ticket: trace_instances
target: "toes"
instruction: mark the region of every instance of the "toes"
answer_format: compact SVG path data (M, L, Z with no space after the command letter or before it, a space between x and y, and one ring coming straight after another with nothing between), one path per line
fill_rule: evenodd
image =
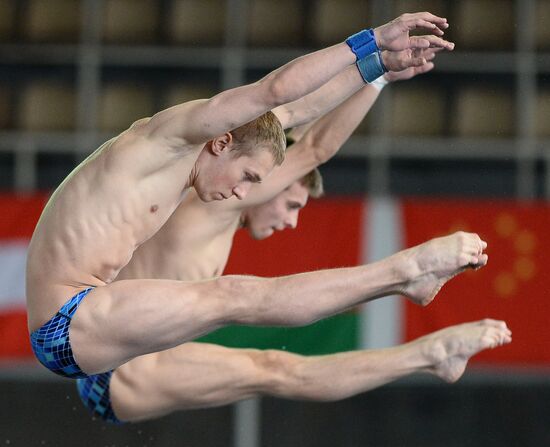
M486 265L488 261L488 255L484 254L481 254L477 256L472 256L472 258L470 263L471 269L472 267L475 271L476 270Z
M481 349L492 349L496 347L497 345L497 339L491 335L487 334L481 337Z
M474 233L469 233L472 245L472 249L474 250L475 254L481 254L487 247L487 242L483 241L478 234Z
M486 318L480 321L480 323L484 325L494 327L496 328L507 329L507 326L505 321L492 319L490 318Z
M481 252L487 248L487 242L481 239L481 237L477 234L475 234L480 251Z
M508 328L500 326L490 325L484 332L482 338L482 342L491 348L495 348L503 345L512 342L511 333ZM494 322L494 320L489 320L495 323L504 323L502 322Z

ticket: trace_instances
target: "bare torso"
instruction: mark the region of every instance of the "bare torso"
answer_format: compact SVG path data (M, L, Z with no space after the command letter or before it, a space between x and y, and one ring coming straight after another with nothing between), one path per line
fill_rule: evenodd
M106 285L111 282L128 262L138 246L155 234L168 219L182 199L191 170L202 147L196 145L176 149L161 140L152 141L140 133L139 121L132 128L106 143L75 169L53 194L42 215L30 243L27 266L27 305L29 316L29 327L32 331L48 320L69 298L85 287Z
M195 281L220 276L225 268L230 252L234 235L239 225L240 211L228 207L222 202L205 203L200 200L194 190L190 189L186 196L163 227L148 241L139 247L129 264L121 271L117 279L131 279L156 278Z

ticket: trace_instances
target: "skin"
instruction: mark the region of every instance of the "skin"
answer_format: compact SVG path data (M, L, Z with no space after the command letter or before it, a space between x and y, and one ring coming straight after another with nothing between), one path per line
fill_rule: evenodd
M362 84L362 88L316 121L294 129L291 135L296 142L287 150L285 162L260 184L254 185L247 197L241 200L231 199L220 202L204 203L196 192L190 191L160 231L138 249L129 263L118 275L118 279L157 278L193 281L220 276L225 268L235 232L240 227L247 229L253 238L260 239L270 236L275 231L296 226L300 209L306 205L308 198L307 190L301 185L301 179L312 170L333 157L356 129L377 99L380 92L372 86ZM384 76L391 82L405 80L434 69L433 60L437 50L417 52L428 62L423 66L408 69L398 73L390 72ZM338 96L338 91L347 89L350 82L356 79L357 71L352 67L323 89L327 95L321 95L322 101L329 96ZM302 101L302 107L313 116L318 116L310 101ZM294 116L301 121L305 112L298 108Z
M259 180L266 178L273 168L273 161L259 151L252 157L236 157L230 152L234 147L230 131L281 105L289 105L280 116L283 127L297 124L283 116L292 116L292 103L315 92L355 62L355 56L344 42L294 60L255 83L223 92L209 99L184 103L137 122L129 129L105 144L74 170L53 194L41 217L29 246L27 270L27 304L30 331L34 331L51 318L70 297L87 287L95 287L82 302L71 323L69 334L75 360L86 374L109 371L138 356L171 348L228 324L289 325L304 324L389 293L404 290L424 279L438 285L469 264L484 264L483 243L475 234L454 237L442 243L446 256L437 256L429 246L425 248L428 259L420 266L407 264L405 258L398 268L381 263L372 266L312 273L268 280L235 276L197 282L149 279L113 281L140 245L158 231L178 206L189 187L194 187L202 201L221 199L229 194L245 198L252 185L246 173L252 171ZM426 12L402 16L392 23L376 29L375 36L382 50L399 51L435 44L440 35L447 26L447 21ZM425 26L436 35L426 39L410 39L409 30ZM415 302L424 303L432 299L432 285L425 283L427 294L410 294ZM228 175L222 180L214 180L211 176L219 175L223 165ZM409 58L410 67L420 62ZM409 272L417 270L413 280ZM295 298L302 296L299 306Z
M464 371L470 357L482 350L489 349L511 342L511 333L503 321L486 320L449 327L400 346L384 349L348 352L330 355L305 357L283 351L243 349L231 349L209 344L187 343L170 350L155 354L155 363L147 356L136 359L116 370L111 381L111 398L114 411L122 421L137 421L159 417L174 411L218 406L260 395L268 395L291 399L317 401L332 401L346 398L372 389L414 373L422 373L434 375L450 383L457 381Z
M260 395L269 395L295 399L323 401L340 399L372 389L413 373L430 373L452 383L460 377L470 357L481 350L510 342L511 334L503 322L488 320L448 328L395 348L355 352L317 357L306 357L275 350L232 349L203 343L186 343L168 350L139 357L114 370L110 387L112 405L118 418L127 421L136 421L162 416L173 411L217 406ZM288 150L288 158L275 175L255 187L243 201L234 200L208 204L201 202L196 194L189 194L159 233L137 250L130 264L120 273L123 278L166 278L184 280L198 280L220 275L225 267L235 233L239 226L246 228L254 239L263 239L278 231L296 227L300 211L308 201L308 190L296 179L335 154L371 107L378 95L377 90L368 85L317 123L294 131L293 137L299 140ZM432 69L434 64L428 61L429 66L399 74L387 73L389 80L402 80ZM401 259L412 254L424 259L422 247L401 253ZM412 288L417 293L426 294L434 291L422 290L422 281ZM399 254L387 266L399 265Z

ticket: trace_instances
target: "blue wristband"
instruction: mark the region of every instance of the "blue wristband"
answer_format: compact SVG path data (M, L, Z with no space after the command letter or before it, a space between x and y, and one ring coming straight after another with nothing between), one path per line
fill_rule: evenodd
M387 70L382 61L381 55L378 50L377 52L370 54L363 58L359 59L356 63L358 69L363 79L366 83L370 83L387 72Z
M346 42L352 51L356 56L358 60L363 58L368 55L373 53L379 51L375 38L373 29L367 29L359 32L347 38Z

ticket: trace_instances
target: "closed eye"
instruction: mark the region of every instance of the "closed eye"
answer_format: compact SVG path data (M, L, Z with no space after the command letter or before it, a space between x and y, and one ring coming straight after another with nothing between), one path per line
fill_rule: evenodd
M246 172L244 176L244 180L249 182L256 183L261 183L261 179L259 175Z
M290 210L298 210L304 207L303 206L301 203L297 202L288 202L287 204L287 208Z

